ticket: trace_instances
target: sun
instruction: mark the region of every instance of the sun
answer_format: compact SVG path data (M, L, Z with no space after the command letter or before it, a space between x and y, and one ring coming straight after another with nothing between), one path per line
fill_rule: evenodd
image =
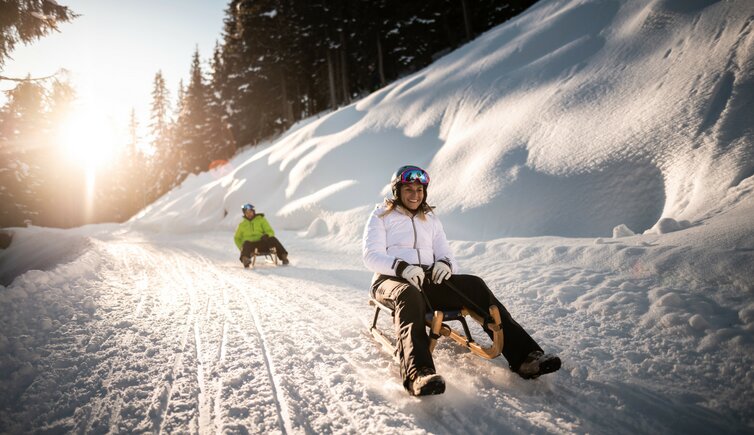
M60 142L62 155L70 162L74 163L91 172L98 170L115 156L118 145L118 139L116 135L116 130L112 123L102 111L97 111L87 106L80 106L72 109L60 127Z
M107 164L116 157L119 146L119 140L116 134L116 128L103 110L97 111L86 105L77 105L72 108L59 125L59 152L63 163L72 164L71 169L79 168L84 178L83 204L85 215L89 217L93 216L95 197L95 189L98 176L108 169Z

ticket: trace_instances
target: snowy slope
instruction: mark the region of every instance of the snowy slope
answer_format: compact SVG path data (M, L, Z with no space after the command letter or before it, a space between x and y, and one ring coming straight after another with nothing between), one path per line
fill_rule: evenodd
M202 220L221 206L234 211L249 197L269 212L279 214L289 229L303 228L322 212L347 210L379 200L392 170L409 160L428 169L433 176L432 200L446 215L447 226L460 238L485 240L507 236L609 236L613 227L622 223L641 233L662 217L693 221L709 217L740 182L754 173L752 146L754 102L751 2L677 1L639 2L597 1L541 2L519 19L493 30L427 68L352 105L296 128L263 152L252 150L235 159L236 173L213 186L205 180L187 185L183 192L199 194L190 210L172 198L156 203L140 221L158 220L168 212L179 212ZM232 226L236 219L232 212L224 224ZM482 228L470 229L469 219Z
M0 347L0 431L338 433L745 433L754 431L754 218L754 67L754 4L750 1L665 0L645 1L542 1L516 20L496 28L429 67L338 111L301 122L272 143L240 153L227 168L191 177L126 224L90 226L72 230L16 229L13 245L0 255ZM430 173L429 202L436 206L464 272L480 275L545 349L559 353L565 363L560 373L527 382L510 373L503 358L485 362L441 341L436 352L438 369L449 381L447 394L419 400L402 391L397 368L365 331L372 314L365 300L370 275L360 261L360 235L368 212L386 193L391 171L408 162L426 167ZM241 269L231 237L245 201L265 212L291 254L292 267Z

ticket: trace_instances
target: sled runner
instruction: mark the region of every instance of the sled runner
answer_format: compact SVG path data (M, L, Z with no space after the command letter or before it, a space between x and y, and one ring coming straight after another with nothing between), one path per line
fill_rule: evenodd
M437 340L442 336L447 336L474 354L487 359L492 359L501 354L503 346L503 332L501 326L501 319L498 308L494 305L489 307L489 316L483 316L464 307L460 310L435 311L426 313L426 324L430 329L430 352L433 352ZM376 307L370 332L376 340L394 355L396 355L396 347L390 339L381 331L377 327L377 322L380 311L384 310L394 316L394 310L370 296L369 304ZM494 342L488 347L483 347L474 341L465 318L467 315L482 325L485 325L492 333ZM457 321L461 323L464 335L462 335L445 323L445 321Z
M276 265L278 265L278 257L277 253L276 248L273 247L268 250L261 251L256 247L252 253L251 260L251 268L254 268L256 262L257 256L264 256L267 261L271 262Z

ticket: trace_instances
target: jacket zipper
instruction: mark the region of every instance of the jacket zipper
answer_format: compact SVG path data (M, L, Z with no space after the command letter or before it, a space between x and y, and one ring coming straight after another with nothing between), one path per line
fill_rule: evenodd
M420 251L417 247L417 233L415 224L414 220L415 216L413 216L409 219L411 219L414 235L414 240L413 247L417 252L418 260L420 267L421 265L421 256Z

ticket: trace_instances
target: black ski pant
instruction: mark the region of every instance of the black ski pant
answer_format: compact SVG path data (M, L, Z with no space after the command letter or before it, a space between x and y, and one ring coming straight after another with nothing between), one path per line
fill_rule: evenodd
M261 253L269 252L270 248L275 248L278 256L281 260L286 259L288 255L288 253L279 240L275 237L266 237L257 241L245 241L242 246L241 254L239 259L246 257L251 257L255 248Z
M405 388L408 388L409 381L419 368L435 368L429 348L429 340L425 323L425 314L428 310L424 295L415 287L402 278L384 275L379 275L372 285L372 295L381 303L394 309L394 320L397 338L397 348L401 365L401 374ZM513 371L517 371L529 353L536 350L543 351L533 339L512 317L508 311L494 295L482 279L472 275L452 275L448 280L477 306L486 310L492 305L498 306L501 317L501 322L504 338L502 353ZM425 278L424 292L433 310L458 310L464 306L464 300L444 282L438 285L430 282L430 271ZM492 337L491 331L485 331Z

